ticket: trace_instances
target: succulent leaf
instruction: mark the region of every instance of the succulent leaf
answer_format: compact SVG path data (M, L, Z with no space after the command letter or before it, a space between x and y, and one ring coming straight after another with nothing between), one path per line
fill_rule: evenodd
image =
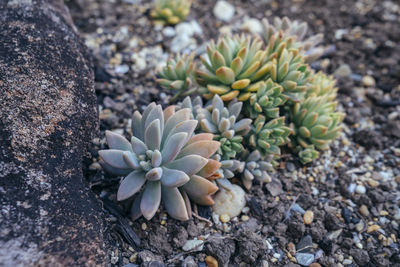
M165 24L173 25L177 24L185 19L189 13L192 2L191 0L156 0L153 8L150 13L151 17L155 20L156 23L160 23L162 25L167 25Z

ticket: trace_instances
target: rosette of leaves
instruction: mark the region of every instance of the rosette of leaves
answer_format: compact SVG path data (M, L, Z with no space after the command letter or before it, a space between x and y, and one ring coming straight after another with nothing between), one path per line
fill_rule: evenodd
M172 25L178 24L179 22L183 21L190 12L190 9L192 2L191 0L156 0L154 8L150 14L153 19L158 23L165 25L167 24Z
M312 71L308 65L304 61L304 56L296 49L287 49L285 42L276 47L273 42L269 42L266 49L268 56L264 61L267 72L266 73L265 79L270 79L283 87L283 94L287 96L291 100L295 102L301 101L303 99L309 83Z
M205 99L210 99L215 95L219 95L223 101L229 101L237 97L239 101L245 101L249 99L250 95L250 91L255 91L254 83L263 79L267 73L268 69L264 62L268 54L262 49L263 43L259 38L252 39L250 36L238 35L231 36L221 36L216 43L212 40L206 47L207 57L201 57L201 61L204 67L202 70L196 71L197 77L197 81L201 87L201 91Z
M259 150L254 150L250 153L246 152L247 155L244 164L242 172L242 182L245 188L249 190L252 186L253 180L256 179L261 183L270 182L271 178L267 172L273 170L273 165L271 162L271 158L269 161L263 158Z
M280 18L275 16L273 23L270 23L267 19L263 19L263 37L266 42L270 42L272 37L272 40L278 44L286 42L288 50L293 48L300 50L305 56L305 62L311 62L319 58L323 53L323 49L317 45L323 40L323 34L318 34L307 37L308 26L307 23L294 20L293 21L286 17Z
M292 131L289 127L285 126L285 117L281 117L273 119L267 122L265 116L259 115L255 120L252 127L248 140L250 146L254 149L258 150L263 156L276 155L276 156L280 155L280 146L287 144L290 141L289 136Z
M193 83L193 73L194 65L193 61L194 57L194 54L189 55L185 54L182 55L178 54L175 59L171 58L168 60L166 66L162 70L157 73L158 79L155 81L160 84L164 89L169 90L174 92L174 96L172 97L171 102L174 102L178 97L183 96L181 97L187 96L195 92L197 89L196 87L192 87Z
M235 158L236 154L241 152L243 149L242 141L244 136L250 131L250 125L252 120L248 118L238 120L243 104L242 102L233 101L229 103L228 107L224 107L224 103L219 95L215 95L212 100L211 104L203 108L197 109L197 119L200 124L200 129L204 132L214 134L214 140L217 140L221 145L217 152L221 157L222 160Z
M119 201L125 200L134 196L131 212L132 219L136 219L142 215L149 220L154 216L162 200L169 215L179 220L187 220L191 214L190 200L201 205L209 205L214 204L211 195L219 189L208 179L215 179L215 175L221 164L209 158L219 149L219 142L213 141L213 134L192 135L198 122L190 119L190 109L182 109L176 112L174 106L170 106L163 111L160 105L151 104L141 114L136 111L133 116L132 123L132 138L130 142L122 136L109 131L105 134L110 149L99 151L103 167L112 173L127 175L120 184L117 195Z
M302 164L306 164L310 162L311 162L319 157L319 152L316 150L315 149L313 145L308 146L310 147L305 148L299 147L298 150L299 150L298 153L299 158Z
M302 152L302 157L304 162L311 158L315 157L315 153L309 154L312 150L312 146L319 150L324 150L328 149L331 142L340 135L342 128L341 122L344 120L344 114L340 112L335 112L338 103L330 100L330 95L324 95L322 96L310 96L302 103L295 103L291 110L291 117L294 133L293 140L304 149L309 149L307 153Z
M322 72L318 72L312 76L309 88L307 89L307 93L306 98L312 96L327 96L328 101L333 101L336 97L338 89L338 88L334 86L336 85L336 81L332 76L328 76Z
M288 98L287 96L283 94L283 88L279 84L275 83L270 79L265 82L262 81L258 83L260 86L256 92L252 92L249 100L246 106L249 114L251 118L256 118L259 114L263 114L267 118L275 118L279 117L279 107L285 104Z

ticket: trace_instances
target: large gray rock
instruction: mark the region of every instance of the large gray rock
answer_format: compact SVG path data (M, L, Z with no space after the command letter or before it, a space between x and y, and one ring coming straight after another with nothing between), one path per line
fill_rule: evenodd
M0 266L87 266L104 265L105 260L102 214L100 203L96 200L82 174L82 162L87 147L98 125L93 74L87 51L77 34L62 0L1 0L0 5L0 206Z

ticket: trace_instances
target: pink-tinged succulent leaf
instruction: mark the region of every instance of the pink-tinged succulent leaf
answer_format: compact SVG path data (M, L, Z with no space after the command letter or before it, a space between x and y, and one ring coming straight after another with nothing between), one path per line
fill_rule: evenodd
M168 163L175 159L181 150L184 145L185 145L188 133L182 132L181 133L177 133L168 138L165 145L164 146L161 153L162 156L163 164L167 164Z
M190 200L188 196L184 190L181 189L183 188L179 188L179 190L185 202L186 207L188 216L190 218L192 217L192 213L191 204Z
M141 123L140 123L142 131L143 131L143 135L146 128L145 125L147 118L152 110L156 107L156 104L153 102L149 104L143 112L142 115Z
M190 199L194 202L200 205L209 206L214 204L214 202L213 198L209 195L204 195L206 196L197 197L199 196L189 196Z
M148 220L149 220L154 216L156 212L159 207L161 199L161 185L160 181L148 181L146 184L145 189L143 193L140 205L140 209L144 217Z
M163 174L163 169L159 167L155 168L154 168L147 172L145 176L147 180L152 181L156 181L160 180Z
M151 162L153 167L159 167L161 165L162 161L162 155L160 151L159 150L155 150L152 155Z
M210 133L217 133L218 130L216 126L206 119L202 119L200 123L202 129L207 132Z
M192 137L187 143L187 145L188 145L201 140L213 140L214 135L210 133L199 133L201 134L197 134Z
M217 151L221 144L217 141L201 140L184 147L179 154L179 158L189 155L197 155L201 156L205 158L209 158L211 156Z
M126 151L132 151L132 148L130 143L126 138L119 134L107 130L106 133L106 137L108 145L111 148L109 149L114 149Z
M224 104L220 96L216 95L213 98L212 102L212 106L217 109L221 111L224 107Z
M133 221L137 219L141 216L142 216L142 213L140 209L140 205L142 196L141 192L140 194L137 194L134 198L134 200L130 209L130 214L131 218Z
M143 172L138 170L135 170L123 179L119 187L117 194L117 200L120 201L124 200L132 196L139 191L145 182L146 180Z
M172 217L179 220L184 221L188 220L189 218L184 198L182 196L178 188L176 188L162 187L162 198L166 209L168 214Z
M191 137L198 123L198 121L196 120L187 120L177 124L170 132L167 136L166 139L167 140L173 135L180 132L185 132L187 133L187 137L185 140L185 144L187 140L187 139Z
M189 108L184 108L186 109L182 109L176 112L166 121L164 129L163 138L167 137L168 135L175 126L181 122L185 121L190 119L190 116L191 112Z
M182 187L188 195L190 199L199 204L209 203L207 202L202 202L208 200L210 200L206 197L208 196L215 193L218 189L218 187L213 183L204 178L197 175L192 175L189 182L184 185ZM208 205L210 204L205 204Z
M214 179L219 178L213 176L218 170L221 166L222 164L218 161L210 159L209 159L207 164L197 173L197 175L208 179L210 180L210 178Z
M133 152L137 154L137 155L144 154L148 149L145 143L136 137L132 135L131 144Z
M124 151L123 154L123 158L126 164L130 167L134 169L136 169L140 167L139 162L135 154L129 151Z
M135 111L133 115L132 120L131 128L133 136L134 136L141 139L143 136L143 131L141 125L142 116L139 111Z
M125 169L117 168L113 167L105 162L103 161L105 160L100 160L99 163L105 171L111 174L119 176L126 175L133 171L132 170L131 168L127 169Z
M120 150L110 149L108 150L101 150L98 152L102 159L109 165L115 168L125 169L129 169L132 168L128 165L126 163L123 158L123 152L125 151Z
M169 106L163 111L164 115L164 121L167 121L174 113L175 115L175 107L176 106L173 105Z
M179 187L183 185L189 181L190 179L188 175L184 172L179 170L171 169L169 169L165 167L163 167L163 175L161 178L161 182L163 186L170 187Z
M180 170L184 172L188 175L190 176L198 172L207 164L208 160L200 156L196 155L189 155L171 162L166 165L167 168L173 169Z
M152 122L149 125L146 129L145 131L145 135L144 137L146 146L151 150L160 149L161 138L160 121L161 120L157 119Z
M163 111L161 105L157 105L154 109L152 109L146 119L145 125L144 129L148 129L147 128L153 121L158 119L160 122L160 130L161 134L162 134L164 126L164 120Z

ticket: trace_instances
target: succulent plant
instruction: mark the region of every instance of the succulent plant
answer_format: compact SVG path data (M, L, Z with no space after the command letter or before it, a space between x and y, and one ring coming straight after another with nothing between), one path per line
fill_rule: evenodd
M248 140L250 146L254 149L258 150L263 156L276 155L280 155L280 146L286 144L290 141L289 136L292 131L289 127L285 126L285 118L281 117L273 119L267 122L265 116L259 115L255 120L252 127Z
M207 58L201 57L204 69L196 71L197 77L197 81L202 87L203 98L210 99L215 95L219 95L223 101L229 101L237 97L239 101L245 101L249 99L250 95L250 91L256 91L253 87L255 82L262 80L269 70L263 63L267 55L266 51L262 50L263 42L259 38L252 39L250 36L238 35L231 36L223 36L219 38L216 44L213 40L208 44L206 49L207 53Z
M305 59L306 62L311 62L315 60L321 56L323 52L322 48L316 46L321 42L323 38L322 34L313 35L307 38L308 25L304 22L300 22L295 20L293 21L286 17L281 18L275 17L272 25L267 19L263 19L263 27L264 25L263 36L265 41L270 43L271 37L279 44L285 42L287 45L287 49L297 49L304 53L306 58Z
M344 114L340 112L335 112L337 102L330 101L330 95L324 95L322 96L310 96L302 103L295 103L291 110L291 118L294 134L293 138L297 144L306 149L313 145L316 149L323 150L328 149L332 140L339 136L342 129L341 123L344 117Z
M190 9L192 2L191 0L156 0L154 8L150 14L155 21L163 25L168 24L173 25L177 24L185 19L188 14L190 13Z
M161 71L156 74L159 78L155 80L165 89L176 92L171 100L171 102L175 101L178 97L183 96L187 96L195 92L197 89L196 87L192 87L193 83L193 73L194 65L193 61L194 57L194 54L189 55L185 54L182 55L178 54L175 59L171 58L168 60L166 65Z
M240 153L243 149L242 142L243 138L250 130L251 119L245 118L237 121L241 111L243 103L242 102L232 101L226 108L220 96L215 95L212 100L211 104L203 108L197 109L197 119L200 123L200 127L203 132L214 134L214 140L217 140L221 145L217 152L221 157L222 160L230 159L235 157L237 153Z
M260 86L256 92L252 92L249 100L247 104L246 103L247 110L251 118L256 118L259 114L263 114L267 118L275 118L279 117L279 106L282 106L287 101L288 97L283 94L283 89L281 85L274 83L270 78L265 82L261 81L258 83Z
M253 150L250 154L246 150L247 157L245 154L246 159L243 166L242 175L242 182L245 188L249 190L252 186L253 180L256 179L261 183L270 182L272 178L268 175L268 171L273 171L273 164L271 163L272 159L271 157L266 157L270 159L268 160L262 157L261 153L257 150Z
M312 96L327 96L328 101L333 101L336 97L338 89L339 88L335 87L336 82L332 76L328 76L322 72L317 72L319 73L314 74L311 79L309 88L307 90L306 98Z
M297 102L302 100L309 85L310 78L312 71L308 65L304 61L304 56L296 49L286 49L286 43L281 44L277 47L275 47L273 42L270 41L266 49L268 56L265 60L265 65L268 70L264 79L270 79L283 87L283 94L287 96L291 100Z
M173 217L180 220L187 220L191 214L191 208L189 199L202 205L212 205L213 201L210 195L218 190L217 186L208 181L219 177L216 173L221 164L210 158L219 148L219 142L213 141L213 134L204 134L192 135L198 122L190 119L190 110L186 108L175 112L175 106L170 106L163 111L160 105L152 103L141 114L136 111L133 116L132 123L132 138L130 142L122 136L107 130L106 137L110 149L98 151L105 169L116 174L127 174L120 184L117 195L119 202L135 195L131 209L131 215L134 220L142 215L149 220L155 215L162 199L168 213Z
M316 150L315 149L313 145L308 146L310 147L304 148L299 147L299 150L298 155L300 160L302 164L306 164L313 161L313 160L318 158L319 154L320 153Z

